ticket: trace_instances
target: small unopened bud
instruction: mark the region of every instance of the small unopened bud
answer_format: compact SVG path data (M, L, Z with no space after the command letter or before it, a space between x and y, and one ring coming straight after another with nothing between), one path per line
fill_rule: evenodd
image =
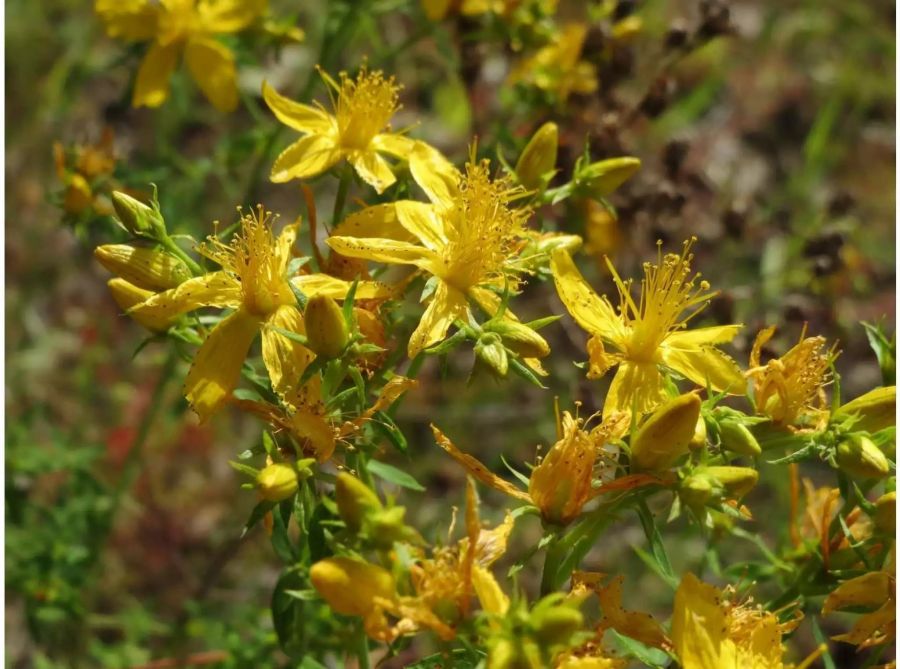
M693 436L689 444L689 448L692 450L697 450L701 449L706 445L707 435L706 421L701 414L697 421Z
M474 351L477 359L482 363L493 373L502 378L506 376L508 371L508 356L501 337L498 333L486 332L479 337L474 347Z
M535 248L537 253L550 255L557 250L563 250L571 255L581 248L583 244L583 239L577 235L558 233L545 233L538 238L535 243Z
M881 496L875 503L875 510L873 518L876 527L881 531L892 536L896 534L896 492L892 491Z
M752 457L757 457L763 452L757 440L747 426L737 420L729 419L724 419L718 424L722 446L727 450L737 454Z
M573 634L581 630L584 624L584 618L581 612L571 606L559 605L554 607L536 609L532 614L530 620L533 630L534 637L543 645L550 646L567 645Z
M340 472L337 477L335 485L336 501L341 518L350 530L355 533L361 529L365 516L384 508L376 493L356 477L346 472Z
M125 312L153 296L154 292L141 288L121 278L110 279L107 284L116 303ZM154 332L165 332L179 317L155 313L151 310L131 312L130 316L142 326Z
M298 488L298 473L293 466L282 463L275 463L269 465L259 472L256 479L256 485L262 498L270 502L280 502L294 495Z
M734 498L740 498L747 494L758 483L759 475L757 471L749 467L729 466L711 466L703 468L704 473L711 477L729 492Z
M869 438L861 434L852 434L838 444L835 454L835 459L839 467L853 477L865 479L880 479L886 477L890 472L890 465L888 459Z
M376 565L344 557L332 557L315 563L310 570L310 577L314 587L334 611L345 615L364 616L371 612L376 605L375 598L392 600L395 595L395 586L393 578L388 571Z
M693 438L700 413L701 401L695 393L687 393L669 401L657 408L637 431L631 445L631 463L635 470L659 470L668 468L677 458L688 452L690 443Z
M120 191L114 191L111 196L116 216L121 223L133 234L156 234L165 233L165 223L159 211Z
M533 329L519 322L508 319L501 319L486 323L484 327L486 331L499 334L508 349L525 358L539 358L544 357L550 353L549 343Z
M558 139L558 126L552 122L547 122L536 131L524 149L515 167L515 173L521 183L526 189L535 190L544 188L552 176L557 159Z
M702 508L712 497L714 492L714 487L713 482L705 472L701 471L695 471L681 482L678 490L680 499L688 506L694 509Z
M93 203L93 194L92 189L88 181L81 174L73 174L65 192L63 204L65 211L71 214L79 214L89 208Z
M323 295L315 295L308 300L304 316L308 346L316 354L329 359L338 357L347 345L349 338L347 326L342 311L333 298Z
M853 425L853 429L873 433L896 424L896 386L877 388L841 406L836 413L836 417L858 416L859 420Z
M621 157L601 161L591 164L581 169L575 176L575 180L584 186L588 193L595 198L603 198L608 196L635 174L641 165L641 161L633 157Z
M164 251L154 248L135 247L127 244L110 244L97 247L94 251L94 256L101 265L112 273L141 288L153 291L161 291L176 287L191 277L191 273L182 261Z

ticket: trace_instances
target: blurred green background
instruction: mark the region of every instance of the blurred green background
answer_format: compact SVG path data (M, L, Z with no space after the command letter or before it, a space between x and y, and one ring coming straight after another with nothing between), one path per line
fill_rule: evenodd
M496 85L514 55L503 46L460 42L450 25L423 28L416 2L357 3L358 20L350 47L333 54L321 49L322 27L349 9L339 2L273 3L273 15L295 16L308 38L275 53L261 40L239 45L242 109L225 117L206 104L183 75L175 79L171 101L159 110L133 110L127 103L140 50L106 39L87 2L10 0L6 5L7 104L6 113L6 426L6 660L9 667L137 667L164 658L190 656L222 667L282 666L267 602L281 569L261 531L239 536L255 497L241 489L227 461L259 436L259 424L230 413L200 428L178 393L186 367L158 344L135 353L144 336L115 306L90 251L113 233L108 220L64 218L59 205L65 189L54 171L52 144L93 144L111 127L121 182L138 190L156 182L169 225L200 239L215 220L234 221L236 206L263 202L288 220L304 212L298 188L267 183L272 156L288 143L258 98L263 76L290 95L298 95L317 60L332 71L357 66L363 55L402 81L404 108L396 121L461 161L474 134L482 150L514 156L537 123L553 117L562 126L561 168L569 167L589 136L594 158L634 155L645 165L611 200L621 215L605 240L620 273L634 275L660 239L674 247L690 234L698 237L695 266L722 294L708 311L709 320L747 325L731 352L744 366L754 334L766 324L781 325L771 351L781 353L797 339L804 322L844 350L836 365L847 397L880 383L879 368L859 321L883 322L894 333L895 283L895 4L885 1L729 2L728 31L676 59L663 46L683 25L692 30L710 15L693 1L628 3L644 23L641 31L601 73L600 94L573 100L565 110L529 111ZM462 505L463 473L435 448L427 423L442 425L458 445L502 470L500 454L517 463L533 459L535 444L553 441L552 396L584 402L583 415L602 405L603 383L588 382L570 361L584 359L584 336L567 318L545 331L554 349L547 392L513 379L500 385L481 377L467 384L471 355L454 355L442 380L435 360L425 364L420 391L406 399L400 415L415 457L404 465L429 488L426 494L403 493L412 521L429 539L445 532L448 504ZM643 541L638 525L625 521L588 559L593 569L626 572L626 605L645 606L665 620L670 594L634 560L630 545ZM784 485L763 485L748 502L759 522L748 525L773 547L785 538L785 527L768 522L784 510ZM702 558L701 536L682 521L667 529L678 569L695 568ZM531 286L520 300L523 318L563 312L551 284ZM583 211L563 208L551 215L559 229L585 233ZM608 278L583 255L580 262L595 285L609 289ZM528 547L540 530L524 523L512 552ZM504 501L485 491L485 516L499 519ZM323 211L329 211L333 184L324 180L315 188ZM577 16L578 3L562 4L560 16ZM726 551L735 560L753 547L736 545ZM852 666L848 647L838 666ZM317 84L314 96L325 101L324 86Z

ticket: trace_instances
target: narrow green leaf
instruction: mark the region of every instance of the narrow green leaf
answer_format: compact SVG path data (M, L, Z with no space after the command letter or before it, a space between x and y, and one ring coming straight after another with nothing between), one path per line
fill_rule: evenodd
M369 460L366 466L367 470L372 474L386 481L405 488L421 492L426 489L408 473L393 466L376 460Z

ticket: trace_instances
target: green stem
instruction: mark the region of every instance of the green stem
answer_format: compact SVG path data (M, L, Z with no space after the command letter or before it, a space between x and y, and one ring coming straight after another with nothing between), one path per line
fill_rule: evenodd
M358 665L359 669L370 669L371 665L370 664L368 639L363 625L361 622L358 627L357 638L357 648L356 652L358 660Z
M197 262L187 254L169 235L164 235L159 241L164 247L168 251L183 261L194 275L197 276L204 274L203 270Z
M122 467L122 472L114 492L114 498L117 502L125 492L130 489L138 473L144 446L159 412L163 405L164 392L173 373L178 360L177 350L172 346L168 352L152 395L149 406L139 427L134 444L128 452Z
M345 205L349 188L351 177L351 172L349 166L345 164L342 169L337 193L335 199L332 217L332 229L338 225Z
M559 572L560 565L566 554L567 545L557 537L550 544L547 549L543 566L540 590L541 596L547 595L553 592L557 589L557 576Z

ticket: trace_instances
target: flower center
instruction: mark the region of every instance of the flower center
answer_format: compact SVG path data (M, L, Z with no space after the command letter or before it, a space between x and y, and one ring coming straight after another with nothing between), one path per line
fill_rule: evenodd
M488 171L489 161L475 163L474 155L466 167L467 173L461 180L458 197L451 207L443 214L448 242L441 255L445 268L443 279L461 290L486 282L496 282L506 274L516 271L511 262L515 247L524 231L524 223L530 213L527 208L512 209L509 203L524 192L505 177L491 181Z
M363 150L367 148L374 137L385 129L394 113L399 109L398 98L399 88L393 77L386 79L381 71L369 72L363 67L355 80L349 78L345 73L341 74L335 113L337 120L340 145L345 149L356 150Z
M163 11L160 12L157 36L157 41L164 46L185 38L192 33L199 32L199 16L195 8L194 0L171 0L163 4Z

